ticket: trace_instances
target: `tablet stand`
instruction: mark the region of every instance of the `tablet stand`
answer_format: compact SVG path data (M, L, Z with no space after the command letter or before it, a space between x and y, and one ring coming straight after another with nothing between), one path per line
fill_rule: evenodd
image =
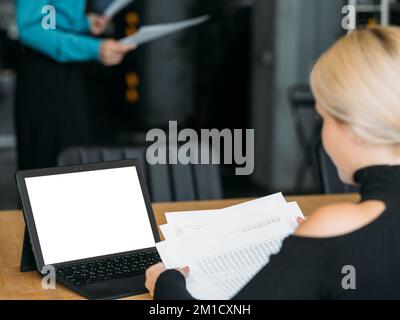
M37 265L32 249L29 232L25 226L25 228L24 237L21 256L20 267L20 271L23 272L37 271L38 270Z

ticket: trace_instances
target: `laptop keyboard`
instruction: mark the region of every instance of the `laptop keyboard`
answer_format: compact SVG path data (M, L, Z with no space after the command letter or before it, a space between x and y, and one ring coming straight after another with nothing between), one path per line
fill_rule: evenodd
M143 252L125 256L121 256L100 260L91 261L80 263L57 267L56 270L57 275L67 280L77 286L117 279L143 274L148 267L161 261L157 251L151 251L149 252Z

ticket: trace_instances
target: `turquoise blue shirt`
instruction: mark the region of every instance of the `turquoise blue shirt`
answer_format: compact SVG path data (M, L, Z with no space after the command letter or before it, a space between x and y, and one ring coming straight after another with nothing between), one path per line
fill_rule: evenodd
M86 0L17 0L16 5L17 19L20 41L24 44L50 57L59 62L76 62L94 60L99 59L99 53L101 40L88 35L89 29L89 23L85 14ZM56 11L56 29L50 29L46 30L42 25L42 20L47 15L42 13L42 8L47 5L51 5L55 7Z

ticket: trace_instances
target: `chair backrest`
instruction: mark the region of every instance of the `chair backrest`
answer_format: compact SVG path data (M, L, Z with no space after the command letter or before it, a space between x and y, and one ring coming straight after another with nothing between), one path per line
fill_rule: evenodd
M160 164L150 165L146 160L146 147L74 147L64 150L59 157L58 162L59 166L83 164L106 161L123 160L135 158L139 160L146 182L152 202L190 201L201 200L220 199L223 197L221 184L220 169L218 165L209 165L205 164L191 165L183 165L179 163L174 165L166 164Z
M327 194L350 193L355 192L359 192L357 187L344 184L340 179L336 168L324 149L321 143L318 145L317 155L319 163L321 180L321 184L323 187L323 191Z

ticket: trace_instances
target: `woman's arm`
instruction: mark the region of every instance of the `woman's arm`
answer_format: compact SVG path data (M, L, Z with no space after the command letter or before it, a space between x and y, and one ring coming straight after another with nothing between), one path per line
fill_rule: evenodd
M28 46L41 52L59 62L74 62L95 60L99 59L100 48L101 40L89 36L66 31L58 28L46 30L42 26L42 20L44 16L42 13L42 8L49 3L47 0L37 0L33 1L17 0L16 6L17 12L17 20L21 42ZM79 16L85 14L82 12L77 12L80 20L82 20L81 27L81 31L87 31L88 27L88 23L86 17Z
M327 247L327 242L323 240L318 239L294 237L290 237L284 241L281 251L278 254L271 257L269 263L243 288L232 298L236 300L262 300L285 299L321 299L327 297L327 287L326 283L333 280L327 275L332 275L329 270L332 268L332 264L326 260L327 253L332 253ZM165 300L184 300L193 299L186 287L186 280L182 273L176 270L168 270L161 273L156 283L154 294L154 299ZM337 276L340 277L340 269L339 269Z
M170 269L160 274L160 275L157 281L156 286L154 293L154 300L194 300L186 288L186 280L183 274L179 271L175 269Z
M281 250L277 255L271 256L269 263L243 288L232 298L235 300L280 300L302 299L313 300L327 298L328 289L327 283L332 281L331 263L327 261L327 255L333 253L328 248L327 244L324 240L318 239L293 237L289 237L284 242ZM337 275L340 276L340 268Z

